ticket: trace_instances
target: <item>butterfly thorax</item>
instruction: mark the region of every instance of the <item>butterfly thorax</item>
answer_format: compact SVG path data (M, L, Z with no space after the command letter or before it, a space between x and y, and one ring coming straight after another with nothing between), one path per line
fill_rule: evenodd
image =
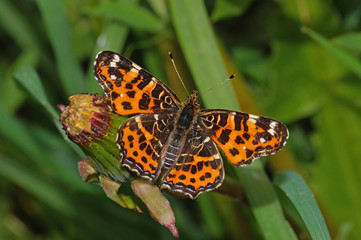
M163 160L160 168L158 168L157 178L160 180L173 168L178 164L180 165L182 164L177 162L179 158L188 136L189 132L192 131L194 125L197 120L197 115L200 110L200 101L199 96L197 91L193 91L193 93L179 106L180 108L174 122L174 129L169 136L167 144L165 144L166 147L162 149L161 159Z
M181 128L188 129L195 115L199 112L200 108L199 106L200 104L199 96L197 91L195 91L189 96L188 96L184 103L185 104L182 104L180 112L178 121L176 125L180 127Z

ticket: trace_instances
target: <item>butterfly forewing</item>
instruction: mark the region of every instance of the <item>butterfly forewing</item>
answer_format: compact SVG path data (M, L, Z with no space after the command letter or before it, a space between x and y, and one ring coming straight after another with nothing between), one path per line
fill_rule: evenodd
M176 108L180 101L173 91L164 84L149 73L130 60L116 53L108 51L103 51L98 54L95 61L94 70L94 74L107 96L113 111L121 115L128 115L140 113L151 113L172 112Z
M288 130L282 123L272 119L245 113L229 111L227 110L210 110L202 110L200 113L200 118L201 124L211 137L223 151L231 163L238 166L245 164L249 164L255 159L260 157L278 152L284 145L288 137Z

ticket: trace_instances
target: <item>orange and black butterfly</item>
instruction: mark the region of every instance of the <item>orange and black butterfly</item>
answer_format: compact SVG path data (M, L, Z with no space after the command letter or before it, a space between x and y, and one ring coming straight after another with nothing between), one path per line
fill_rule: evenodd
M278 152L286 143L288 136L288 131L285 125L278 121L268 118L245 113L219 109L209 109L201 110L198 92L194 91L184 102L180 101L174 92L162 82L130 60L116 53L108 51L103 51L98 54L95 61L94 74L107 96L113 111L120 115L134 115L121 125L118 132L117 143L122 156L121 165L131 170L141 177L155 182L172 192L194 199L201 193L212 190L220 186L224 178L224 172L223 163L217 145L224 153L232 164L239 166L249 164L256 158Z

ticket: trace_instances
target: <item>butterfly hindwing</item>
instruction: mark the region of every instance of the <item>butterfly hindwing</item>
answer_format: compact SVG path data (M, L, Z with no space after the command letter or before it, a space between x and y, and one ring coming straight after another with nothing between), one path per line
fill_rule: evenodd
M117 143L119 147L122 158L121 164L142 177L154 180L160 163L160 155L170 133L174 127L172 118L174 116L170 114L140 114L142 115L135 116L129 119L122 124L118 131Z
M200 111L200 123L209 134L212 139L223 151L231 163L238 166L249 164L255 159L260 157L278 152L284 145L288 137L288 130L282 123L272 119L245 113L229 111L227 110L216 110L209 109Z
M201 193L215 189L221 185L224 175L223 163L218 150L214 142L200 131L190 131L187 136L187 140L175 165L164 178L161 186L168 189L172 192L180 193L182 195L195 199Z
M107 96L113 111L121 115L128 115L142 113L162 113L175 111L180 101L173 91L163 83L148 72L130 60L116 53L108 51L103 51L98 54L95 61L94 70L94 74Z

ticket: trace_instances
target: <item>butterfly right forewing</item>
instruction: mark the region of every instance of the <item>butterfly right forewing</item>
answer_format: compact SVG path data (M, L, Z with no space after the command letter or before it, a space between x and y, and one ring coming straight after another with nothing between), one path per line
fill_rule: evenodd
M254 159L271 154L275 153L282 149L288 138L288 131L285 125L278 121L269 118L245 113L216 109L206 109L199 112L201 124L204 129L223 151L231 163L238 166L251 163Z

